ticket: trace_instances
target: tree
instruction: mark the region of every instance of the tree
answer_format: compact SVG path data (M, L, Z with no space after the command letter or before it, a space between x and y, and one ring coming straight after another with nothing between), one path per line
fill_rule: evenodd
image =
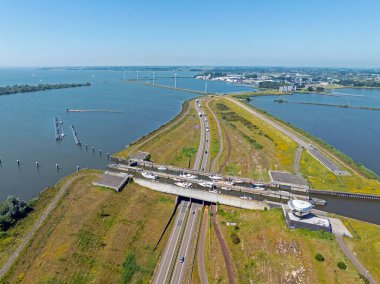
M316 91L319 92L323 92L325 89L322 87L318 86L317 88L316 86Z
M19 220L26 216L32 209L32 207L24 201L20 200L20 199L13 196L9 196L4 202L0 203L0 229L4 231L8 229L12 226Z
M311 86L310 86L306 89L310 92L314 91L313 87Z
M321 262L324 261L324 256L323 258L322 254L318 253L315 257L316 260Z
M341 261L337 263L338 268L342 270L345 270L347 268L346 264L342 261Z

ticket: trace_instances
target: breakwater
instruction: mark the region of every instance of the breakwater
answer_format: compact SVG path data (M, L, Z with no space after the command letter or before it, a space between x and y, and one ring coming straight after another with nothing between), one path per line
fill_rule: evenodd
M305 102L301 102L291 101L280 99L275 99L274 102L281 103L301 104L306 105L312 105L321 106L332 107L347 108L356 109L369 110L380 111L380 108L376 107L360 106L354 106L346 104L340 105L342 104L331 104L323 103Z

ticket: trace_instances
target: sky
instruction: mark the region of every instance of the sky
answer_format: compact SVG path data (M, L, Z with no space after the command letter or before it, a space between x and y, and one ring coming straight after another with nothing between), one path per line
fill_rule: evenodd
M107 0L0 0L0 67L57 66L163 65L242 66L310 66L343 67L380 67L380 0L246 0L202 0L133 0Z

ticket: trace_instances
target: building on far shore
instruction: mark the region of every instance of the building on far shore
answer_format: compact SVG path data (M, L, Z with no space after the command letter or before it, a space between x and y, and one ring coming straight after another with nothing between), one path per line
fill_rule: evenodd
M284 93L289 93L295 91L296 91L297 87L294 85L290 85L286 86L280 86L279 88L279 92Z

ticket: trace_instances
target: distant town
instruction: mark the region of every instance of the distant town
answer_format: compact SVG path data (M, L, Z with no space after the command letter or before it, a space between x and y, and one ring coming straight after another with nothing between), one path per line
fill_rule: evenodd
M220 81L237 84L250 85L262 89L275 89L282 93L289 93L295 91L311 91L322 92L328 89L347 87L368 88L380 88L380 71L375 69L337 69L315 68L296 69L288 68L276 67L258 68L254 69L235 69L217 68L204 71L195 76L198 79L205 80Z

